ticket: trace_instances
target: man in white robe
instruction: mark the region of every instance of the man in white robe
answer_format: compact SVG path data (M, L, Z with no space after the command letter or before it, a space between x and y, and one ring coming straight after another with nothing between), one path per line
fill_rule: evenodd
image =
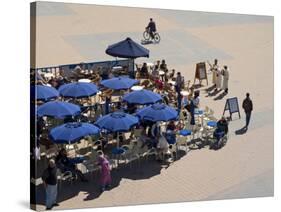
M222 82L222 75L220 70L218 68L216 71L216 87L215 91L220 90L221 90L222 84L221 86Z
M224 69L222 71L223 79L223 83L222 88L226 94L227 92L228 94L228 87L229 75L229 71L227 67L228 66L224 66Z
M213 74L212 75L212 82L215 86L216 84L216 71L218 68L218 60L216 59L215 58L214 63L211 67L211 70Z

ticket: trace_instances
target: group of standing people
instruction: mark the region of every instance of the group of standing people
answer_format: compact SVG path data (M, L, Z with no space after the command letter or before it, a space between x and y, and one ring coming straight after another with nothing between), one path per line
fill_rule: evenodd
M46 206L46 210L50 210L54 207L60 205L57 203L58 185L58 177L60 172L64 173L65 171L71 172L74 178L79 178L83 182L89 182L82 173L71 160L67 155L66 149L60 149L58 156L54 159L50 159L48 163L48 167L43 171L42 178L46 193L46 203L45 201ZM104 155L102 151L98 151L98 159L95 165L99 165L101 167L100 176L100 186L101 192L110 187L112 181L111 176L111 169L110 164L108 158Z
M225 90L224 91L227 95L228 91L229 73L229 70L227 66L225 64L221 70L218 64L218 60L216 58L213 65L211 65L211 70L213 74L212 77L212 82L215 86L215 91Z

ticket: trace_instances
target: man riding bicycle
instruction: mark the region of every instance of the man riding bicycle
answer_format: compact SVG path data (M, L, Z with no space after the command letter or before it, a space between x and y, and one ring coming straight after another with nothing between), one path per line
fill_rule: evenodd
M152 39L154 39L154 34L156 31L156 25L152 18L150 18L150 23L149 21L147 28L146 26L146 31L147 29Z

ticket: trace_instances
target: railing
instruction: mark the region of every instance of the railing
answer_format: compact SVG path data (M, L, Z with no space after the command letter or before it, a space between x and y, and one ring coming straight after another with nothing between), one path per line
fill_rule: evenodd
M122 60L103 61L97 62L82 62L80 63L63 65L46 67L36 68L31 68L31 70L34 70L46 73L51 73L55 74L61 70L62 70L65 72L71 71L75 69L75 67L79 65L82 69L89 70L95 70L99 67L102 69L107 69L111 70L113 66L120 66L127 67L128 73L133 73L134 71L134 61L130 59L126 59Z

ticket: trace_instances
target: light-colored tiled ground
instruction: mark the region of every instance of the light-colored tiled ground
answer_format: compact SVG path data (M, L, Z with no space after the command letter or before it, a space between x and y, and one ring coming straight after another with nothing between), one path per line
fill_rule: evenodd
M148 178L144 173L139 176L132 174L128 177L121 178L119 185L99 196L95 196L96 191L90 190L95 181L91 181L90 185L82 185L79 192L72 194L62 202L60 208L77 207L93 207L186 201L262 196L273 196L273 48L273 17L249 16L187 12L178 12L166 10L150 10L146 9L105 7L89 5L56 4L38 3L42 7L37 18L37 67L65 64L86 61L98 61L112 59L104 53L107 46L129 36L139 42L142 38L142 32L150 17L155 17L162 40L159 45L151 45L145 46L151 50L149 59L140 59L136 61L153 61L164 58L170 67L182 72L187 79L193 80L195 63L217 57L221 65L226 64L230 67L230 90L227 97L237 96L241 105L245 92L250 92L254 103L254 111L251 126L248 132L243 135L235 135L235 130L240 129L244 124L244 115L242 110L242 118L231 122L229 143L220 151L211 151L207 149L192 151L173 164L167 169L161 169L155 165L148 166L150 174ZM214 109L217 117L221 116L225 103L225 99L215 101L213 97L205 97L206 93L202 89L201 96L201 102L202 106L208 105ZM136 178L142 178L133 180L132 175ZM81 185L75 185L75 189ZM40 205L39 209L45 208Z

